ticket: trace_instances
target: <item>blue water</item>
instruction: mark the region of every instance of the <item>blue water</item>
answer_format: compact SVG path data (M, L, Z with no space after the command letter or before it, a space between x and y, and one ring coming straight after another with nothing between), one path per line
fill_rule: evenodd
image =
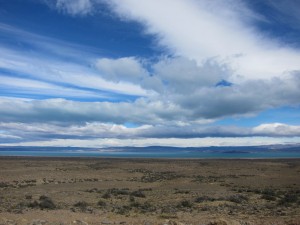
M111 152L89 151L29 151L16 151L18 150L10 151L0 151L0 156L25 156L48 157L97 157L120 158L300 158L300 152L286 152L282 151L274 152L256 152L238 153L214 152L189 152L185 151L177 152L124 152Z

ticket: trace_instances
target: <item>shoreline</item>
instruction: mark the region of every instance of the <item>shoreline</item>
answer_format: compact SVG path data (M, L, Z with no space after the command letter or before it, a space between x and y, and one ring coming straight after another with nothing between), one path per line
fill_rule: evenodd
M189 158L157 157L152 157L154 158L148 157L117 157L95 156L38 156L20 155L16 156L14 155L12 156L8 155L6 156L0 155L0 160L11 159L17 159L32 160L36 159L47 160L51 159L56 160L74 160L72 161L80 160L98 160L96 159L103 160L126 160L135 161L133 160L143 161L147 160L152 161L165 161L163 160L170 161L174 160L181 161L191 160L195 161L200 160L205 161L203 160L214 161L233 161L238 160L243 161L241 160L248 161L257 161L255 160L262 161L266 160L269 161L283 161L287 160L292 161L300 161L300 157L298 158L291 157L291 158L280 157L268 158L269 157L263 158L230 158L231 157L217 158L212 157L210 158Z

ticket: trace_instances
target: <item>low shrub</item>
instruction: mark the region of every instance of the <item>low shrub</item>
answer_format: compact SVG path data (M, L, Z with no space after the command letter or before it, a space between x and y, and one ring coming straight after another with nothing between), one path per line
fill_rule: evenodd
M40 196L40 201L39 205L40 209L55 209L56 207L56 205L54 203L49 197L45 196Z
M108 192L107 192L103 194L102 197L102 198L107 199L111 198L111 194Z
M136 190L138 191L133 191L130 195L135 197L144 198L146 197L144 193L140 190Z
M180 202L177 206L177 207L182 208L190 208L194 205L188 200L184 200Z
M236 203L240 203L247 202L249 200L247 196L241 195L231 195L233 196L229 196L227 199L228 201Z
M105 207L107 205L106 202L102 201L104 200L99 200L97 204L98 206Z
M195 200L196 203L199 203L211 201L215 201L216 199L212 197L204 196L199 196L201 197L197 197Z
M291 203L296 203L298 200L298 195L294 193L287 193L279 200L278 204L281 205L289 205Z
M87 208L88 207L88 203L87 203L84 201L80 201L76 203L72 206L79 208L83 210Z

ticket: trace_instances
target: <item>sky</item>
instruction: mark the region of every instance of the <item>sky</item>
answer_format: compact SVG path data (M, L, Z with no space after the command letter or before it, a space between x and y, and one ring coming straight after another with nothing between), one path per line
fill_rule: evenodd
M300 143L300 0L142 0L0 0L0 146L68 146L91 147L126 146L150 146L154 145L187 147L206 146L244 146Z

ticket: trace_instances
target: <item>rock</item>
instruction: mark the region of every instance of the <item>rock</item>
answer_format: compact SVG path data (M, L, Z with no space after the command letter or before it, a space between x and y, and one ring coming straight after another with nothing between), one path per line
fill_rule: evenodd
M75 225L88 225L88 223L84 221L80 220L74 220L73 223Z
M45 220L43 220L37 219L32 221L31 221L30 225L44 225L48 222Z
M114 224L112 222L108 221L101 221L101 224Z
M13 220L6 220L4 224L7 225L17 225L17 222Z
M216 221L212 221L207 224L208 225L230 225L224 220L214 220Z
M145 220L144 225L152 225L154 224L148 221L146 221Z
M178 223L177 222L172 220L168 220L168 222L167 220L165 224L168 225L178 225Z
M229 221L224 219L218 219L213 221L212 221L207 224L208 225L240 225L240 222L232 220Z
M240 221L240 225L252 225L252 223L245 221Z

